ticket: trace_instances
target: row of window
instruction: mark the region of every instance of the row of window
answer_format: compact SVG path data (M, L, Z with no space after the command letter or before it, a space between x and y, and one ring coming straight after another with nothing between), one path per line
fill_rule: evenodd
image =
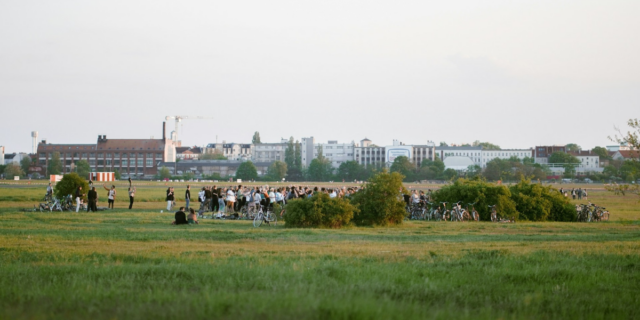
M98 158L117 158L121 157L124 158L128 157L133 158L144 158L145 154L141 153L81 153L62 153L59 155L63 158L87 158L87 155L89 155L89 158L96 158L96 154ZM47 158L51 159L53 154L40 153L40 158ZM163 155L162 153L156 153L155 155L156 159L162 159ZM146 153L146 157L147 158L153 158L155 153Z

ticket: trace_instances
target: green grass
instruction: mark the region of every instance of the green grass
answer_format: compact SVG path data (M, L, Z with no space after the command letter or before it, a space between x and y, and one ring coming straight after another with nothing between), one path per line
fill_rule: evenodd
M638 318L640 301L640 213L634 198L613 196L603 192L590 193L591 200L612 210L612 221L604 223L521 223L514 224L409 222L401 226L384 228L310 229L287 229L282 226L253 228L249 221L225 221L205 219L198 226L171 226L172 213L160 213L165 203L154 200L164 189L141 187L135 210L120 209L96 213L57 213L19 212L20 208L32 207L39 197L40 189L2 189L0 212L0 319L176 319L301 319L425 319L542 319L548 318L587 319ZM121 196L115 207L125 208L125 199Z

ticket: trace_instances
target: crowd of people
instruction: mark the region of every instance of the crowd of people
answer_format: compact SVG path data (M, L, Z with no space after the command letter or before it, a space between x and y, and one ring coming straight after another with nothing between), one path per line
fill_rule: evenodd
M233 215L239 213L244 206L256 208L260 205L266 207L272 206L275 202L283 205L289 200L296 198L301 198L310 197L317 193L326 193L332 198L348 197L359 189L358 187L350 188L345 187L339 188L308 187L298 186L279 187L277 188L266 186L242 186L220 187L215 186L204 186L198 193L198 201L200 205L198 212L201 217L204 212L211 212L220 214ZM171 211L171 206L175 203L173 195L173 188L170 187L167 191L167 209ZM189 209L191 197L189 185L185 193L186 208Z

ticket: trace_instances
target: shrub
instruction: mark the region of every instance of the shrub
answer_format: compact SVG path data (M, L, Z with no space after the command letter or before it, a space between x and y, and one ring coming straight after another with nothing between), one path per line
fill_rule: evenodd
M461 178L454 181L453 184L447 185L433 193L433 200L438 203L443 202L454 203L462 200L464 208L469 203L475 203L475 207L479 214L481 220L490 220L490 216L489 205L496 205L497 212L503 217L517 217L516 205L511 198L511 193L507 187L496 185L480 178L476 178L471 180Z
M510 186L511 196L516 204L516 208L522 218L534 221L545 221L549 220L558 221L575 221L576 217L576 211L574 206L570 203L568 199L562 195L555 189L550 186L545 186L538 184L533 184L528 180L523 179L517 184Z
M70 194L74 196L77 188L80 186L82 187L82 193L86 196L88 192L89 188L87 181L79 176L77 173L70 173L64 175L62 179L56 184L55 189L55 195L60 198L65 197Z
M285 227L314 227L339 228L349 224L353 217L356 210L354 206L347 200L339 198L330 198L328 194L319 193L310 198L296 199L290 201L286 207L286 212L284 216L285 223ZM276 208L276 213L280 211Z
M396 172L390 173L385 170L375 175L371 178L363 189L351 197L353 203L358 210L354 217L354 222L358 225L368 225L383 226L393 224L401 224L406 214L404 207L405 205L399 194L407 192L402 183L404 176Z

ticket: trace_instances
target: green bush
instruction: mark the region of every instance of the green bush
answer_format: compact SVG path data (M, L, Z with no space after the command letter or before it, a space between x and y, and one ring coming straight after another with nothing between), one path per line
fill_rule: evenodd
M87 181L74 172L74 173L65 174L61 180L56 184L55 189L55 196L60 198L65 197L70 194L73 196L75 196L76 189L80 186L82 187L82 193L85 194L85 198L89 191L89 187Z
M354 206L347 200L339 198L330 198L328 194L319 193L310 198L298 199L291 200L286 206L286 212L284 216L285 223L285 227L313 227L336 228L348 225L352 219L356 210ZM276 208L276 214L280 210Z
M576 221L576 211L574 206L570 203L568 199L562 195L555 189L550 186L545 186L538 184L533 184L528 180L522 180L518 183L510 187L511 196L516 204L516 210L520 213L520 217L528 220L537 221L545 221L549 220L556 221Z
M354 222L358 225L363 225L384 226L394 224L401 224L406 214L404 201L402 199L401 194L407 192L402 183L404 176L396 172L390 173L385 170L375 175L371 178L363 189L351 197L353 203L358 210L354 217Z
M471 180L461 178L454 181L453 184L447 185L433 193L433 198L435 203L445 202L454 203L462 200L464 208L469 203L475 203L475 207L480 215L480 219L490 221L490 214L489 205L495 205L499 215L503 217L517 217L516 205L511 198L511 193L507 187L490 183L483 179L479 178Z

